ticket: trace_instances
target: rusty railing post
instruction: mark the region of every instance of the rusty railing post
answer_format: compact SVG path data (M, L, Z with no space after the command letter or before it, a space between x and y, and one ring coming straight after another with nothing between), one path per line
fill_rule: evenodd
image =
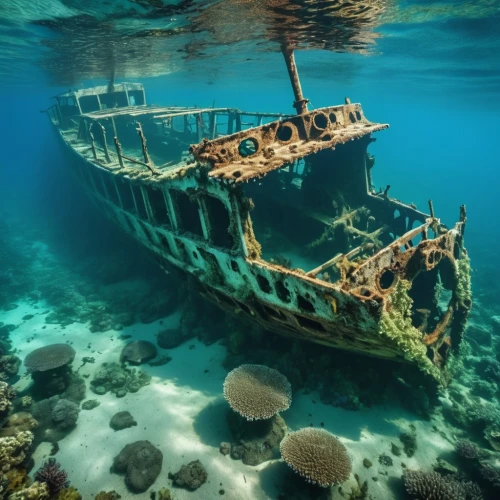
M89 127L89 134L91 143L91 147L94 158L96 160L98 159L95 145L95 140L94 136L92 132L92 128L94 123L93 121Z
M143 132L141 123L136 121L137 125L137 129L136 129L141 140L143 156L146 164L151 165L151 162L147 148L147 142Z
M98 123L101 128L102 132L103 139L103 143L105 158L107 163L111 163L111 159L109 155L108 147L107 143L105 127L102 124Z
M287 68L295 99L293 106L296 110L298 115L304 114L308 112L307 105L309 101L308 99L304 98L294 57L294 51L286 44L282 44L281 49Z
M118 158L119 163L121 168L123 168L124 167L122 155L122 148L117 137L115 135L114 140L115 146Z

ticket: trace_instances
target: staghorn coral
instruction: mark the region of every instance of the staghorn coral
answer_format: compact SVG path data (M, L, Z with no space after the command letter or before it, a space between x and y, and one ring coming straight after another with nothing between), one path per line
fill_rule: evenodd
M74 359L76 352L71 346L67 344L60 343L46 346L36 349L27 355L24 360L24 364L29 373L38 372L43 372L61 367L70 364Z
M281 442L280 451L285 462L297 473L311 482L323 487L327 487L344 482L349 478L352 466L350 458L344 445L333 435L323 429L305 428L298 431L289 433Z
M279 412L288 409L291 403L292 395L291 386L286 377L276 370L263 365L245 364L231 371L226 377L223 388L225 398L229 403L231 408L248 420L258 420L269 419Z
M67 479L67 473L63 470L58 462L53 458L49 458L35 474L34 479L40 482L46 483L51 495L56 495L62 488L68 488L70 483Z
M0 438L0 472L6 472L11 469L11 468L20 464L25 460L28 451L33 441L33 434L28 431L23 431L14 436Z
M49 498L49 491L48 487L46 483L34 482L30 487L14 493L8 497L8 500L45 500Z
M456 481L450 480L446 480L440 475L434 471L426 472L419 470L407 470L403 476L403 479L406 490L415 500L467 500L466 492L462 484Z

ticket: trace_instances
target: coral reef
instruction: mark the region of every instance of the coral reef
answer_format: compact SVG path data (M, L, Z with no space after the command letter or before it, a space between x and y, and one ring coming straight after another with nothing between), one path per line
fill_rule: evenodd
M110 391L114 393L117 397L121 397L125 396L127 392L137 392L140 388L149 384L152 377L145 372L134 368L126 368L121 366L117 363L103 363L95 374L93 379L90 383L91 390L98 395L103 395Z
M186 465L183 465L179 471L175 473L169 473L169 478L172 479L175 486L187 489L191 491L197 490L201 486L207 481L208 475L205 469L199 460L190 462Z
M161 471L163 460L163 456L162 452L153 446L148 440L144 441L139 441L126 445L114 459L112 467L112 472L121 473L125 473L125 482L131 491L136 492L145 492L156 480Z
M27 458L30 447L33 441L33 434L29 431L23 431L14 436L4 437L0 438L0 471L5 472L22 463Z
M120 361L138 365L145 363L153 359L157 356L157 349L151 342L139 340L130 342L123 347L120 357Z
M403 474L403 479L406 490L415 500L482 500L483 496L479 488L475 483L457 480L451 476L444 477L434 471L428 472L417 470L408 470Z
M69 487L70 483L67 478L67 473L62 469L60 464L53 458L49 458L35 474L34 479L39 482L47 484L50 494L53 495L57 494L61 489Z
M76 354L73 348L67 344L52 344L35 350L28 354L24 360L24 364L33 379L34 386L31 392L37 398L41 398L63 393L70 385L73 379L70 365Z
M14 398L16 394L15 390L11 387L6 382L0 381L0 418L7 414L12 407L12 403L11 402Z
M232 370L226 377L223 389L225 398L233 409L248 420L269 419L279 412L288 409L291 403L292 395L291 386L285 376L273 369L262 365L246 364Z
M335 436L323 429L305 428L298 431L289 433L281 442L280 449L283 459L296 473L315 484L326 487L341 483L348 479L352 468L351 461L346 448Z
M78 405L71 401L57 396L53 396L50 398L42 400L32 406L31 410L34 417L38 422L38 426L35 432L36 441L46 441L51 442L58 441L67 435L76 424L80 410Z
M51 415L52 421L56 424L58 428L63 429L67 429L75 426L79 415L80 409L78 405L71 401L66 399L58 399L54 405L52 409Z
M461 439L456 442L455 446L455 450L458 455L462 458L469 460L475 460L479 459L481 455L481 451L479 447L474 443L470 441L465 439Z
M60 343L62 344L53 344L36 349L28 354L24 360L24 365L29 373L43 372L56 369L69 364L72 362L76 354L75 350L70 345Z
M18 491L14 493L7 498L10 500L45 500L49 499L50 494L47 483L34 482L31 486L22 490Z
M38 426L38 423L29 412L19 412L11 415L9 417L2 428L0 430L0 437L12 436L16 435L20 432L25 431L30 431L34 429Z
M0 356L0 379L8 379L18 374L19 369L21 364L21 360L16 356L12 354L7 355Z
M109 424L112 429L116 431L125 429L137 425L137 423L131 414L127 411L123 411L115 414L111 419Z

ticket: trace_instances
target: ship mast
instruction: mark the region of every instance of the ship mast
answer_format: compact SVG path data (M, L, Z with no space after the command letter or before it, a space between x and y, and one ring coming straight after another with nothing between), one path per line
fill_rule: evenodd
M281 46L281 51L284 57L288 73L294 94L295 99L293 106L296 110L298 115L306 114L308 111L307 105L310 99L304 98L296 65L294 56L294 52L290 45L284 42Z

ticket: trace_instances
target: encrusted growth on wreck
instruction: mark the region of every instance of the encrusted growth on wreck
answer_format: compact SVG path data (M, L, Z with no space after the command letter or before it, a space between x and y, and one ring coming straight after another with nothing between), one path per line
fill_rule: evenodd
M367 151L375 133L389 126L367 121L360 104L352 103L308 111L306 99L296 97L297 116L263 113L248 113L232 108L149 107L141 84L119 84L110 92L104 86L62 94L48 112L65 145L80 158L70 165L95 202L114 221L154 253L162 267L174 266L197 284L201 294L230 313L239 314L275 332L365 354L414 364L444 383L448 353L459 346L471 305L469 260L462 242L466 220L465 207L461 207L459 222L449 230L437 219L431 202L427 214L388 195L390 186L376 191L372 183L373 158Z
M422 343L422 332L417 329L412 323L412 307L413 301L408 293L413 285L409 281L402 279L395 285L386 302L386 308L382 313L380 323L380 334L386 337L397 344L403 353L406 360L417 363L421 369L437 378L441 376L438 369L435 367L427 356L427 350L425 344Z

